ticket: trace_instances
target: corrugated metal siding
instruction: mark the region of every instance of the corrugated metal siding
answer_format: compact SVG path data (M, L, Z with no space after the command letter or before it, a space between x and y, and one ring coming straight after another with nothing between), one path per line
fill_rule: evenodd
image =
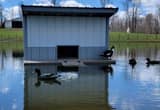
M106 47L82 47L80 48L79 49L79 59L101 59L103 58L99 55L103 53L103 51L107 50L106 49Z
M25 54L26 54L25 60L30 60L43 61L47 61L52 60L52 61L57 59L57 48L53 47L31 47L24 49L26 50ZM101 59L103 58L99 55L102 54L103 51L106 50L106 47L80 47L79 50L79 59Z
M48 61L52 60L52 61L57 59L56 50L56 48L46 47L29 47L24 50L26 50L25 53L25 60L29 60L44 61Z
M50 16L28 16L27 23L28 37L27 41L28 39L27 47L55 47L58 45L78 45L81 47L102 47L106 46L106 18L104 17L70 17Z

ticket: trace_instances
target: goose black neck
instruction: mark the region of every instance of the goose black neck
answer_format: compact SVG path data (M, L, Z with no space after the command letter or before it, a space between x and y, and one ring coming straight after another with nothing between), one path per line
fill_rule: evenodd
M146 59L148 64L149 62L150 64L150 59L149 58Z
M39 69L35 69L36 74L37 72L38 78L41 74L41 71Z

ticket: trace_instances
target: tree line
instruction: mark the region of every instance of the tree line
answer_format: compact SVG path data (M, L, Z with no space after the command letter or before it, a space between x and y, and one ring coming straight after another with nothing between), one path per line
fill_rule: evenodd
M123 0L122 4L124 9L125 15L122 17L117 16L119 15L115 15L111 18L110 23L110 29L111 31L124 32L139 33L156 34L160 34L160 5L158 5L156 6L156 10L154 14L152 13L145 14L144 10L143 12L142 1L140 0Z
M123 8L124 13L125 11L125 15L123 17L119 17L117 14L112 17L110 21L110 31L123 32L140 33L156 34L160 34L160 4L156 6L156 13L154 14L150 13L146 15L144 11L143 12L142 0L118 0L121 2L119 3ZM105 7L105 4L112 4L114 0L99 0L101 4L102 7ZM3 23L3 19L2 12L3 10L2 3L0 3L0 27L1 27ZM57 0L51 0L51 2L55 5L57 5ZM23 4L24 3L20 2L19 6ZM143 14L143 18L142 16Z

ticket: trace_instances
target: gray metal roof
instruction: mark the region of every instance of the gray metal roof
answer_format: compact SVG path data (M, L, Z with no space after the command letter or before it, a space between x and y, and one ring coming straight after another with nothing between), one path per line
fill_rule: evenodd
M82 7L62 7L46 6L32 6L22 5L22 9L23 13L24 16L29 15L36 15L51 16L88 16L103 17L109 17L116 13L118 10L118 8L98 8Z

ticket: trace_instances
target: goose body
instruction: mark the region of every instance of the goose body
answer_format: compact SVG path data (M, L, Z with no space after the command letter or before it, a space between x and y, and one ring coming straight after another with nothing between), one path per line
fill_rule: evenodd
M56 84L61 85L61 82L56 79L52 80L54 79L50 79L46 80L45 78L45 80L37 78L37 82L35 84L36 87L39 87L41 85L41 81L42 82L49 85Z
M137 63L135 59L136 58L133 58L129 60L129 64L132 65L136 65Z
M130 66L131 64L132 70L134 68L137 63L136 59L135 58L131 58L129 61Z
M113 53L115 47L113 45L110 50L107 50L103 52L103 54L99 55L106 58L109 59L112 57Z
M35 69L35 73L36 73L39 80L53 80L58 78L59 76L59 75L51 73L43 73L42 75L40 69Z
M40 80L47 80L56 79L60 76L54 74L49 76L48 77L48 73L47 75L45 74L38 77Z
M146 64L160 64L160 61L156 60L150 60L150 58L146 58L147 62Z

